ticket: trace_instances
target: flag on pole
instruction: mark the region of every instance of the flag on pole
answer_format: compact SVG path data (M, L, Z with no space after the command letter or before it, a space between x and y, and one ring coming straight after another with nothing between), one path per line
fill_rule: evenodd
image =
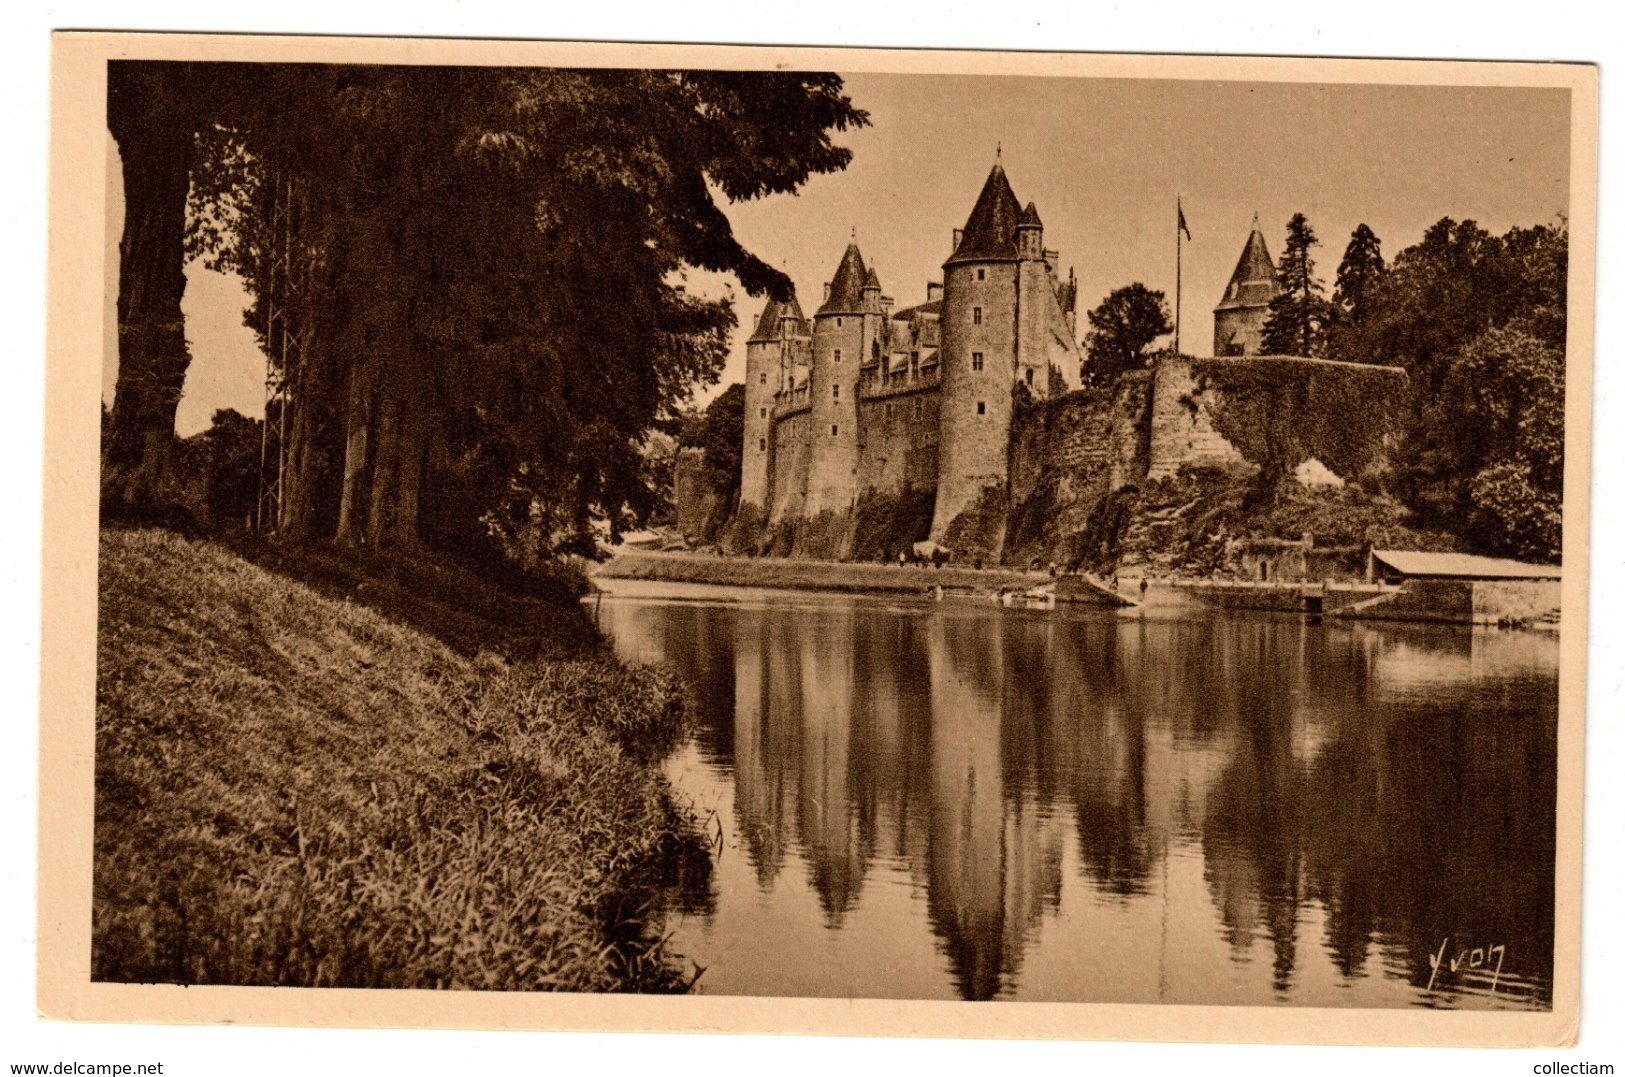
M1178 226L1188 240L1192 237L1182 210L1182 204L1176 202L1178 217Z

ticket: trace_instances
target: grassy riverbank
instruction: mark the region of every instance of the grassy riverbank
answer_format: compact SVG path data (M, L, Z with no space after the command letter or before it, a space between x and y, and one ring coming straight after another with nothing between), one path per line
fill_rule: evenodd
M609 579L631 579L768 588L863 593L919 593L935 584L951 590L995 590L1001 587L1027 587L1049 580L1048 574L999 568L983 570L959 567L925 568L853 562L838 562L766 558L721 557L712 555L642 551L622 548L612 559L594 568L594 576Z
M219 546L152 531L106 531L101 540L92 971L97 980L292 985L675 991L687 980L661 950L642 914L674 861L696 857L693 823L672 802L654 761L681 729L680 696L669 674L615 661L570 600L511 598L448 570L429 582L372 580L367 564L337 555L258 557L277 572Z

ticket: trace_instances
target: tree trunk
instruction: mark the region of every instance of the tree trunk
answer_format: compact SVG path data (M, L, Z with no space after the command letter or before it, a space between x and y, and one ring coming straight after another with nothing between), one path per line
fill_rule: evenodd
M194 127L191 73L187 64L116 62L109 64L108 126L119 148L123 170L125 217L120 246L118 313L118 371L114 402L102 455L102 502L113 515L146 514L160 506L175 435L175 416L189 362L181 304L185 288L185 223Z
M375 456L373 468L367 532L369 543L376 548L388 544L391 537L390 519L396 492L400 445L401 412L397 386L392 380L383 387L383 399L379 402Z
M420 544L419 522L422 478L428 445L428 404L422 386L415 384L407 395L398 454L397 495L394 511L393 543L404 549L416 549Z
M368 375L371 364L367 359L360 359L351 369L345 422L346 449L336 542L344 546L357 546L362 544L364 536L361 514L366 492L365 484L371 411L371 379Z
M299 350L299 367L294 372L288 396L291 415L281 513L277 528L282 537L295 541L307 540L315 530L315 500L320 454L317 448L318 433L323 425L319 413L322 406L316 373L321 361L313 350L312 333L302 333L303 344Z

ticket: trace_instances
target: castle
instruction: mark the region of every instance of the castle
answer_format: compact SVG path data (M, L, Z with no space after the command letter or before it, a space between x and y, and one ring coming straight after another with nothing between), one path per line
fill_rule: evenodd
M854 512L861 492L935 488L930 536L939 540L957 516L1007 479L1008 450L1018 385L1036 400L1064 390L1079 361L1075 321L1076 279L1059 277L1057 252L1044 248L1042 218L1031 201L1022 209L1001 165L995 162L964 228L955 230L942 281L927 284L926 302L897 311L854 241L848 246L810 321L796 299L768 302L748 343L741 504L762 511L769 524Z
M955 229L941 281L927 283L925 301L898 311L853 239L809 320L796 296L766 304L747 343L741 482L734 543L738 550L830 558L886 556L925 536L955 552L999 559L1020 548L1030 499L1048 483L1085 506L1129 483L1173 476L1184 466L1258 468L1269 426L1294 428L1294 453L1321 441L1316 429L1337 427L1338 396L1354 384L1373 399L1386 398L1404 385L1399 371L1290 357L1261 356L1262 332L1279 285L1257 218L1214 316L1214 360L1168 355L1110 387L1072 391L1084 375L1076 325L1077 279L1061 275L1035 204L1020 204L1001 165L994 163L963 229ZM1320 462L1351 478L1370 465L1387 439L1375 428L1355 452L1329 443ZM1295 413L1281 420L1268 418L1284 407Z

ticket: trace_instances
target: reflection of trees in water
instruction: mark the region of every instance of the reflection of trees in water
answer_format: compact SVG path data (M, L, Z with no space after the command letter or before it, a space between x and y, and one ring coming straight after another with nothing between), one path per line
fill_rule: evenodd
M1120 629L1112 622L1064 637L1054 656L1056 673L1065 678L1066 692L1051 720L1066 732L1059 737L1072 745L1065 789L1072 803L1081 862L1102 891L1122 897L1144 893L1156 866L1156 852L1148 827L1146 792L1145 686L1147 678L1143 625Z
M1309 837L1310 880L1333 916L1327 939L1345 972L1358 971L1372 940L1380 936L1413 985L1425 988L1432 973L1429 958L1449 938L1451 955L1459 946L1507 946L1500 991L1516 990L1514 980L1535 980L1537 1000L1549 1003L1553 937L1555 845L1555 716L1546 693L1511 690L1495 701L1480 694L1472 704L1459 692L1447 688L1419 695L1405 706L1388 705L1348 715L1312 774L1312 802L1329 825ZM1336 813L1332 805L1350 785L1361 792L1362 813Z
M760 885L771 886L792 843L801 848L828 925L835 928L857 903L873 857L896 857L926 889L928 919L963 997L992 998L1014 982L1043 910L1060 902L1062 841L1071 829L1089 886L1127 901L1153 891L1173 820L1185 817L1202 842L1204 878L1224 936L1239 957L1260 937L1271 942L1274 986L1284 992L1294 984L1305 902L1325 908L1325 950L1345 978L1368 973L1374 939L1415 985L1427 984L1430 955L1444 939L1508 946L1507 975L1550 981L1556 760L1553 682L1539 655L1487 687L1475 640L1465 633L1408 634L1260 619L1161 622L1004 616L942 608L902 615L854 606L783 612L672 606L661 611L664 652L690 679L702 753L733 766L736 822Z
M1300 888L1301 810L1302 775L1293 751L1294 689L1302 686L1302 658L1274 623L1240 624L1227 644L1235 660L1225 672L1246 677L1245 685L1232 680L1218 685L1210 702L1235 739L1231 757L1209 794L1202 829L1205 875L1222 923L1226 940L1238 953L1248 949L1261 928L1274 950L1272 984L1278 992L1290 988L1295 965Z

